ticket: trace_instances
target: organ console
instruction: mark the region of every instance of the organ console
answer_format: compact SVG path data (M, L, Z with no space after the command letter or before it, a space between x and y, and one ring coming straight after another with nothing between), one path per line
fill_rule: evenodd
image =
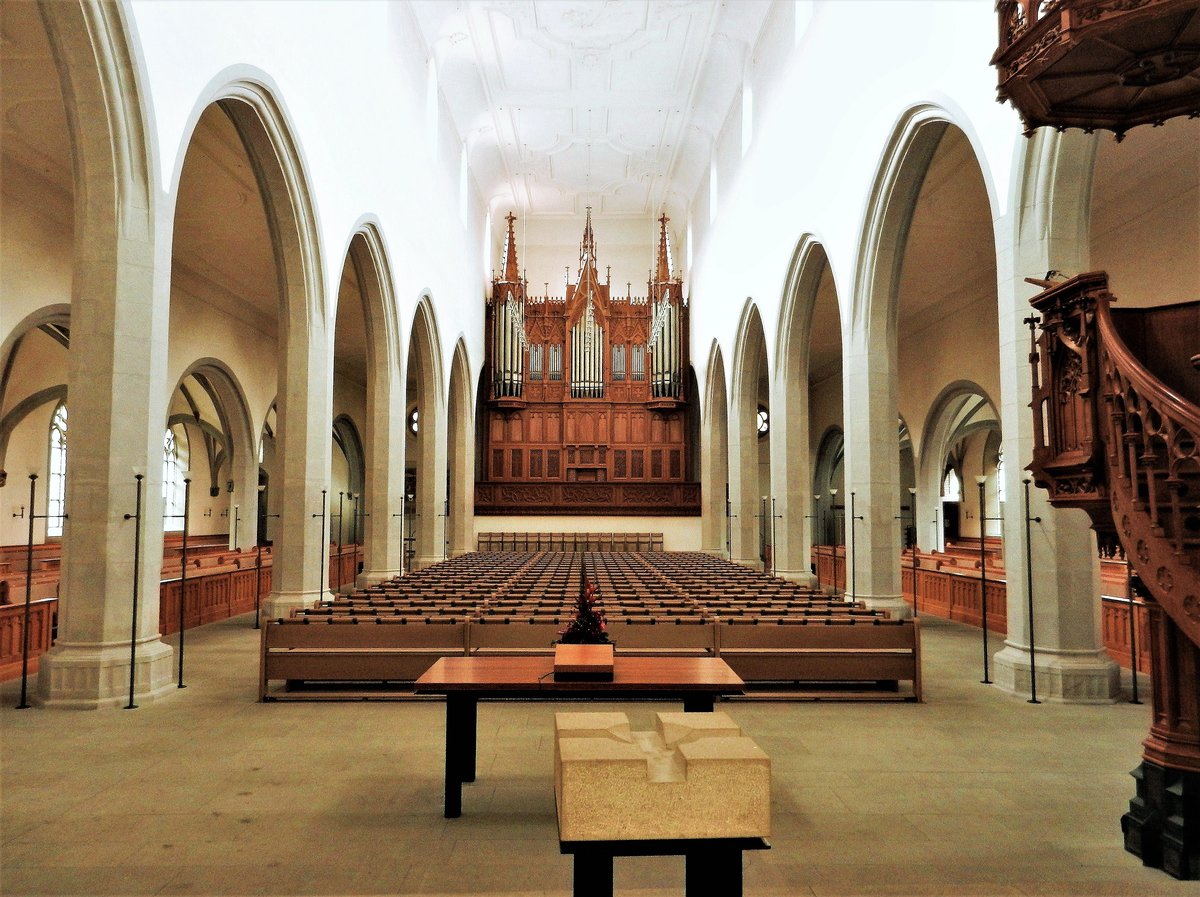
M690 470L696 451L689 443L687 307L679 274L672 277L667 215L661 215L656 264L648 280L646 297L611 294L611 267L602 283L598 273L596 246L589 206L583 235L575 284L566 283L565 297L531 296L518 264L513 214L508 214L503 272L494 282L486 310L485 392L479 407L479 459L475 501L477 514L699 514L699 486Z

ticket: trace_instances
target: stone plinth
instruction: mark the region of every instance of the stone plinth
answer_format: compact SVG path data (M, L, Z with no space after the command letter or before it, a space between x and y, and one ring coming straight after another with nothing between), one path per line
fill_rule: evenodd
M766 754L724 713L658 713L656 731L632 731L625 713L556 713L555 788L560 840L569 841L765 837L770 835L770 761Z

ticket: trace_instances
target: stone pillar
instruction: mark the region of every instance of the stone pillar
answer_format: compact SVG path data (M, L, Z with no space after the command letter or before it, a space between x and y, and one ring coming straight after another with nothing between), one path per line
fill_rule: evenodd
M707 385L709 400L706 404L703 425L701 429L700 468L702 515L702 551L718 557L726 557L726 490L729 451L723 370L719 364L710 367L708 375L710 381ZM720 382L714 382L714 378L720 378Z
M137 647L134 675L134 700L143 703L172 692L172 650L158 639L162 528L161 487L162 445L166 411L167 318L170 257L161 238L171 224L155 220L151 204L152 176L131 56L117 9L105 5L43 4L41 11L58 66L73 148L75 223L68 389L68 457L58 640L41 659L35 698L43 705L86 708L121 706L128 700L131 640ZM135 521L123 517L135 511L135 469L144 472L138 614L132 614Z
M41 703L52 706L90 708L123 706L128 700L131 632L137 644L134 701L147 702L170 692L173 687L172 649L159 640L159 585L162 551L162 464L166 406L167 315L170 260L150 233L100 232L88 228L76 246L68 378L68 454L59 629L56 645L41 659L37 692ZM132 615L136 521L123 518L135 512L135 470L143 473L138 615L135 626ZM112 191L112 183L92 185L91 189Z
M443 400L430 387L423 390L418 437L421 441L421 460L417 475L417 515L415 523L415 546L414 569L422 569L443 560L446 518L445 511L447 461L447 443Z
M902 598L900 559L901 546L900 529L895 519L900 502L898 407L895 344L878 344L887 339L881 333L871 345L865 333L852 332L844 363L845 491L837 496L844 509L847 591L870 608L888 611L893 617L907 618L912 611ZM862 516L856 523L851 516ZM850 508L854 492L854 511Z
M452 456L452 462L449 466L451 477L450 516L447 522L450 528L449 556L454 557L473 551L475 547L474 520L474 476L475 470L473 461L474 429L473 415L468 401L463 408L463 403L452 403L451 412L455 417L450 423L450 438L455 445L448 447L448 456Z
M808 433L809 410L807 374L797 380L787 377L785 368L782 372L784 382L776 381L774 393L779 397L771 403L782 412L774 414L770 430L771 454L776 461L771 468L772 492L776 500L775 513L783 516L775 521L776 545L776 575L807 585L816 584L811 569L811 553L814 506L812 491L812 467Z
M1024 147L1026 159L1011 219L996 221L996 234L1015 234L1015 245L1003 245L997 257L1001 379L1001 420L1005 458L1004 550L1006 571L1008 632L1004 648L994 658L993 677L998 687L1020 696L1030 692L1030 647L1023 483L1032 454L1033 422L1029 405L1032 387L1029 329L1023 322L1033 311L1027 300L1039 290L1023 281L1024 276L1043 277L1051 268L1074 273L1087 270L1088 218L1095 138L1076 132L1060 134L1040 130ZM1119 693L1119 671L1103 648L1100 629L1099 564L1095 541L1084 511L1054 509L1046 500L1044 491L1031 486L1029 513L1042 521L1031 525L1033 573L1033 637L1039 698L1075 702L1109 702Z
M404 388L397 365L389 352L386 370L377 371L367 378L367 418L365 438L366 490L365 499L367 516L365 522L364 568L359 584L373 584L394 578L400 574L402 553L401 534L402 524L401 509L404 486L406 432L405 427Z
M234 490L230 496L229 519L229 546L244 551L251 549L257 544L258 502L258 469L257 456L241 450L242 441L234 438L235 445L233 462L230 471L234 484Z
M729 426L729 485L732 513L738 516L732 521L731 560L756 570L762 569L758 548L761 501L758 476L759 470L756 418L757 408L752 398L748 403L739 392L739 386L735 382L735 403Z
M276 473L271 487L281 496L273 553L272 592L264 604L264 615L269 618L289 616L292 610L331 596L328 589L330 512L327 496L323 540L320 516L322 500L321 491L328 488L331 467L332 369L323 321L313 328L289 327L280 365ZM321 566L327 571L325 581L321 581Z

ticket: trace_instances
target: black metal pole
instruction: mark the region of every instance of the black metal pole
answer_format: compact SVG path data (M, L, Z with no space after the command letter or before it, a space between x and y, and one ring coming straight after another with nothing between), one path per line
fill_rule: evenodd
M819 554L816 550L817 546L817 528L819 525L819 496L814 495L814 513L811 515L805 515L805 519L811 520L810 531L810 550L809 561L815 576L816 589L818 593L821 591L819 561ZM816 555L817 560L813 564L812 555Z
M324 595L328 587L325 572L325 564L329 546L327 540L325 527L326 515L327 489L321 490L322 500L321 513L312 516L321 518L319 592L320 600L324 601Z
M919 616L918 587L919 553L916 520L917 506L916 495L917 491L915 487L910 487L911 546L913 586L913 617Z
M851 498L851 505L850 509L851 521L850 525L851 531L851 577L850 586L852 603L856 602L856 522L864 517L855 514L856 493L852 490L850 494Z
M261 586L261 576L262 562L261 541L256 546L256 561L255 565L256 575L255 604L255 611L254 630L260 629Z
M982 684L992 684L989 673L988 616L985 542L984 544L985 500L985 480L981 477L978 483L979 498L980 556L981 604L982 615L983 675Z
M1041 522L1040 516L1034 517L1030 516L1029 490L1031 478L1023 478L1025 507L1024 512L1025 519L1026 551L1027 595L1030 658L1031 692L1031 697L1028 702L1034 704L1039 704L1036 693L1036 672L1035 653L1032 564L1031 535L1031 522Z
M255 616L254 629L260 629L261 590L262 546L261 542L256 537L256 578L255 601ZM266 513L262 516L267 519L272 518L279 518L279 513L273 514Z
M190 490L191 478L184 478L185 487L181 557L182 561L181 574L178 624L179 628L178 667L177 687L181 689L186 687L184 683L184 652L186 591L187 585Z
M239 544L240 518L240 506L236 505L234 507L234 529L233 550L240 551Z
M360 513L359 506L359 501L361 497L361 493L354 495L355 504L353 520L354 526L353 531L352 554L352 589L357 588L357 559L360 535L361 523L361 518L370 515L366 513Z
M1126 592L1130 621L1130 648L1132 687L1131 704L1141 704L1138 692L1138 658L1136 644L1136 606L1134 598L1131 573L1127 558L1126 561Z
M405 543L404 537L405 521L405 499L402 493L401 500L401 511L397 514L392 514L391 517L400 517L400 532L399 547L400 545L399 570L400 576L403 577L404 573L404 565Z
M123 519L135 521L135 535L133 581L132 617L130 655L129 694L128 703L124 709L137 709L134 701L138 611L138 606L140 579L140 530L142 514L142 488L144 473L135 473L136 495L135 511L133 515L125 514Z
M30 482L30 493L28 509L28 525L26 579L22 640L22 667L20 701L15 709L27 709L31 706L27 701L27 685L30 631L31 609L32 564L36 490L37 474L32 472L29 476Z
M342 563L341 559L342 551L343 523L343 501L344 493L339 490L338 534L337 535L337 592L340 594L342 582Z

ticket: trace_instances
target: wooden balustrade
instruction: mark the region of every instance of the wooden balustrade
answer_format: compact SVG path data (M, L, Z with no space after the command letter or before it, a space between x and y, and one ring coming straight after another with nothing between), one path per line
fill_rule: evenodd
M25 605L21 604L0 606L0 681L19 677L21 673ZM57 598L46 598L30 602L29 673L37 671L37 658L49 648L52 642L53 622L57 607Z
M263 552L261 569L257 571L254 552L245 551L231 555L234 565L224 565L217 569L189 567L184 624L187 629L254 611L256 595L256 570L260 579L258 594L264 598L270 593L272 585L272 559L269 551ZM21 627L24 612L23 583L13 591L14 604L0 605L0 682L20 676L22 643ZM31 601L30 673L37 671L37 658L51 646L58 599L49 597ZM159 632L164 635L176 633L179 627L179 604L182 581L177 575L161 581L159 597ZM357 566L363 559L362 546L343 545L341 555L331 546L329 564L330 588L336 587L338 567L340 563L343 585L353 584Z
M979 627L982 621L979 571L943 565L951 556L935 553L918 553L919 564L916 570L918 612ZM1101 597L1103 645L1110 657L1125 669L1130 668L1129 601L1123 597L1127 567L1124 561L1104 558L1101 562L1103 593ZM988 566L987 577L988 615L989 630L1000 635L1007 635L1007 592L1004 568ZM820 546L814 546L813 555L821 571L821 585L829 586L836 572L839 589L845 581L845 552L842 546ZM1138 671L1148 673L1150 661L1150 640L1145 605L1135 600L1134 605L1137 618ZM902 591L905 601L912 607L914 567L911 553L905 552L901 560Z

